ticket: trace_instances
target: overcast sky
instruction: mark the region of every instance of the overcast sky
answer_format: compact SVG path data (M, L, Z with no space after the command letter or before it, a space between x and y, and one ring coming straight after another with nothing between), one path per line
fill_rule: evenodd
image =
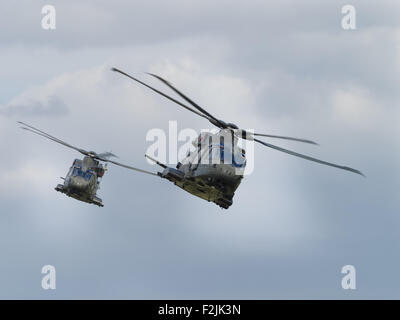
M262 1L51 1L56 9L56 30L43 30L41 9L48 1L8 1L0 3L0 148L2 152L0 163L0 298L21 298L224 299L307 299L400 298L399 215L399 121L400 6L398 1ZM277 145L361 170L366 177L312 163L259 145L255 146L255 171L243 179L229 211L190 195L167 181L110 165L98 193L106 206L101 208L74 200L53 190L79 153L18 129L16 121L23 120L80 147L99 152L111 150L120 157L119 161L153 171L159 169L145 162L144 154L151 143L146 141L146 133L153 128L168 129L168 121L178 120L178 130L189 128L197 130L209 128L208 122L110 70L114 65L168 92L162 85L143 73L149 71L163 76L217 117L263 133L297 136L316 140L320 147L281 140L265 140ZM56 266L57 289L45 291L41 286L41 267L48 264ZM356 266L357 290L343 290L341 268L348 264ZM343 30L341 7L351 3L356 9L356 30Z

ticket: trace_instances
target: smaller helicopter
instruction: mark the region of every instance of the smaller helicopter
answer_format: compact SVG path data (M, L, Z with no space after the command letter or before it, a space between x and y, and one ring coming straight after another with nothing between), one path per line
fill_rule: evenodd
M65 178L60 178L64 180L64 184L58 184L55 188L56 191L64 193L68 196L84 202L90 203L98 206L103 207L102 199L98 198L96 194L100 186L101 179L107 170L107 163L112 163L119 166L136 171L152 175L158 175L151 172L126 165L109 159L111 157L117 157L110 152L105 152L99 154L93 151L88 151L71 145L53 136L30 125L22 122L17 122L23 126L20 128L34 133L77 151L84 155L84 159L75 159ZM101 162L105 162L104 166Z

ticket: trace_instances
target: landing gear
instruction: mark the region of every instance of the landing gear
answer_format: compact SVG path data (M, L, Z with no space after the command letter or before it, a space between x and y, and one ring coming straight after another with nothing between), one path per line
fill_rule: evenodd
M233 198L229 199L225 197L222 197L215 201L215 203L221 207L221 208L228 209L232 204L233 203L232 199Z
M94 196L92 200L93 201L92 203L99 206L100 207L104 207L104 206L101 199L95 196Z
M56 191L60 192L65 193L64 188L65 187L61 184L58 184L55 188Z

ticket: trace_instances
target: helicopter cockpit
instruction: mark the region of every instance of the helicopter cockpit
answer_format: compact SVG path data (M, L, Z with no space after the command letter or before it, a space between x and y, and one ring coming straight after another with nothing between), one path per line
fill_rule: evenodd
M89 181L93 175L93 173L89 171L83 171L82 168L78 167L74 167L71 173L71 176L76 177L74 176L79 176L83 178L87 181Z
M232 165L237 168L244 168L246 165L246 160L245 151L223 137L219 134L214 134L206 132L202 132L191 144L197 149L187 151L186 158L181 161L183 162L178 164L178 169L183 164L196 164L198 163L211 165L218 164L227 164Z

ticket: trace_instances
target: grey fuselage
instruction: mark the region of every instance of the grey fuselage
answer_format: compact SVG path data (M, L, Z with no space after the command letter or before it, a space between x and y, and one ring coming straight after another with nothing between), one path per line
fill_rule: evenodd
M217 141L222 132L216 134L202 133L193 143L197 150L188 153L185 159L174 168L166 167L163 172L159 173L160 176L167 179L186 191L205 200L214 202L221 207L227 209L232 205L234 194L241 182L246 164L245 151L235 146L236 141L232 144ZM214 142L210 142L212 137L217 138Z
M99 188L100 180L104 173L105 169L102 164L90 157L86 156L82 159L84 160L75 159L66 176L64 179L64 184L60 184L56 186L55 190L63 193L78 200L95 204L99 206L103 206L101 199L96 196L96 193Z

